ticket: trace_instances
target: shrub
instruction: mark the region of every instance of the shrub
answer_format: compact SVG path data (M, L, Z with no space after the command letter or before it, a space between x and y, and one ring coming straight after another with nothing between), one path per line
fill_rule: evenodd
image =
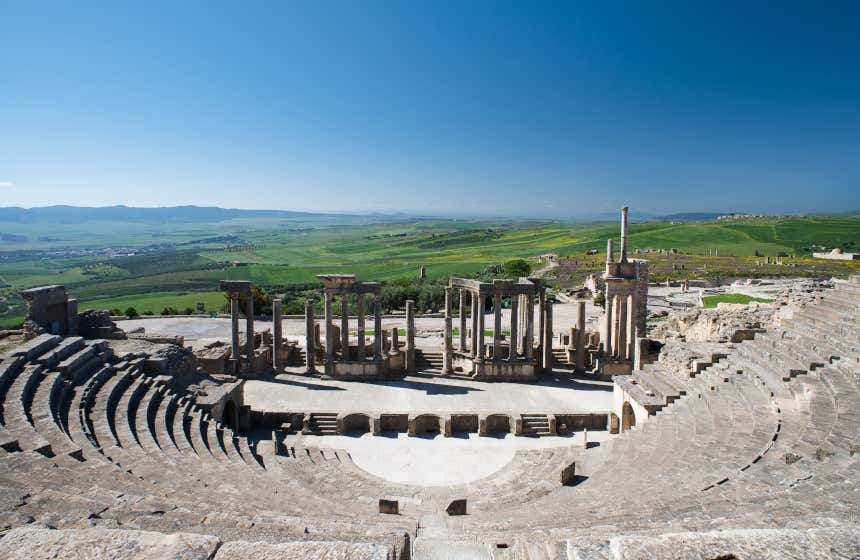
M133 307L128 307L125 311L125 315L130 318L138 317L139 315L138 311Z

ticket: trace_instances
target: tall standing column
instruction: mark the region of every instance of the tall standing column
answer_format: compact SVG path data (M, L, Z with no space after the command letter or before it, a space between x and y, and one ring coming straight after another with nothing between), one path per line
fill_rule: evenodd
M358 296L358 308L357 331L358 342L357 349L358 354L357 355L358 360L363 361L365 358L365 294L361 293Z
M306 369L308 373L314 372L315 368L314 364L315 360L316 338L313 301L307 300L305 303L306 351Z
M499 361L501 357L502 324L501 303L502 301L500 292L498 290L494 292L493 300L494 320L493 343L493 361Z
M333 359L334 355L334 335L332 321L333 294L328 289L325 293L324 307L325 323L325 338L326 342L325 353L325 360L326 364L330 363Z
M628 207L622 207L621 232L621 236L620 257L619 262L623 263L627 262L627 243L628 221Z
M374 299L374 360L378 361L382 361L382 335L381 308L381 299L380 294L376 293Z
M246 313L246 348L249 372L254 363L254 313L253 290L252 290L247 294Z
M406 361L405 365L407 373L414 373L415 369L415 334L414 311L414 300L406 300L406 307L407 334L406 347Z
M523 349L526 359L530 361L533 359L534 345L534 294L530 294L526 296L525 303L525 330L524 347Z
M546 304L545 289L540 285L538 295L538 336L540 347L543 348L545 328L545 312ZM538 357L541 366L543 366L543 352L541 349L541 353Z
M485 323L484 302L485 296L479 292L478 296L477 315L477 334L476 355L479 360L483 361L486 355L485 348Z
M452 287L445 287L445 314L444 337L443 360L443 373L448 374L453 372L453 351L452 298Z
M343 293L341 296L341 329L342 361L350 361L349 342L349 297L347 293Z
M239 294L236 292L230 292L231 314L231 356L238 368L241 357L241 352L239 338Z
M518 353L519 331L518 333L519 309L519 295L513 295L511 299L510 319L511 323L510 331L509 352L508 360L515 361L517 357Z
M606 254L607 252L606 261L608 263L614 263L614 258L613 239L611 238L607 240L607 247Z
M544 339L542 344L543 358L543 365L545 373L551 373L552 369L553 356L552 351L553 332L552 313L552 304L548 300L545 305L544 316L545 314L544 325Z
M607 292L607 296L605 300L605 325L604 348L604 354L607 358L613 356L613 342L614 320L613 298L608 296L608 289Z
M282 338L282 302L280 299L276 299L273 303L273 348L272 363L274 371L280 371L284 365L281 362Z
M459 327L460 331L459 336L459 349L462 353L466 351L467 328L466 305L467 291L461 288L459 291Z
M622 360L626 360L627 334L627 307L626 302L623 298L618 306L617 315L617 324L616 328L617 338L614 339L613 348L618 359Z
M471 321L472 325L471 342L471 354L473 359L477 359L479 357L478 350L478 317L480 313L478 312L479 304L479 294L471 291Z
M584 343L585 335L584 331L585 325L585 315L586 305L585 301L577 301L577 331L575 345L575 371L582 373L585 369L585 356Z

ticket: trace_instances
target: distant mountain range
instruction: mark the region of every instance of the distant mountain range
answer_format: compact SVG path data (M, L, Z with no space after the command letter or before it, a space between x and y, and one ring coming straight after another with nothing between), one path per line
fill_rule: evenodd
M510 219L510 217L485 215L477 216L446 216L442 213L405 213L401 212L379 213L333 213L278 210L256 210L230 209L195 205L150 208L125 206L87 207L57 205L52 206L28 208L14 207L0 207L0 222L29 223L56 223L75 224L95 221L137 223L209 223L240 218L325 218L332 219L337 218L353 221L400 221L422 219ZM691 212L660 215L633 210L630 218L635 221L708 221L730 212ZM620 212L595 212L568 217L572 221L617 221ZM860 217L859 211L829 215L843 217ZM533 220L538 218L523 218Z
M331 216L331 214L323 214L277 210L255 210L227 209L216 207L183 206L148 208L122 206L94 207L85 207L58 205L53 206L29 208L11 207L0 207L0 222L33 223L79 223L95 221L118 222L185 223L215 222L238 218L285 218Z

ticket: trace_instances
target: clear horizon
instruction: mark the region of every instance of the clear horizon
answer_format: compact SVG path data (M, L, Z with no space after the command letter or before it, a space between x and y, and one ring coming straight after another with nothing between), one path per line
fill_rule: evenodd
M5 77L0 99L0 206L163 206L186 205L341 213L397 212L437 215L487 215L562 218L613 212L624 204L644 214L663 215L684 212L742 212L776 214L836 213L860 208L860 79L858 73L860 4L853 2L770 4L762 2L726 2L707 6L673 1L656 7L634 2L610 4L442 2L424 5L402 2L183 3L166 9L154 3L76 4L61 2L0 3L0 69Z

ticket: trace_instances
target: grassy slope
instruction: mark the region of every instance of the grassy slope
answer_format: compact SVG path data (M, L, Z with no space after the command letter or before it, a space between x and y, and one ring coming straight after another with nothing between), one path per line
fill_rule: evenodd
M183 247L189 258L172 253L162 261L148 254L149 262L128 262L125 269L113 265L124 260L85 256L65 259L0 262L0 285L9 284L12 291L48 283L64 283L85 307L91 304L127 308L125 303L112 303L131 294L158 294L151 302L157 312L166 305L182 306L163 299L190 292L212 292L220 279L246 279L269 285L315 281L315 273L354 273L362 280L384 280L417 276L420 265L426 265L429 278L444 278L451 274L468 275L512 257L535 257L548 251L578 258L588 248L599 248L602 257L607 238L619 236L617 223L574 224L554 222L431 220L396 223L339 223L336 219L309 221L271 220L233 220L216 224L166 225L116 224L72 225L42 232L40 226L0 223L0 231L27 234L31 240L24 244L4 244L0 250L53 247L96 247L190 241L218 235L236 235L254 248L235 252L214 244ZM813 243L828 246L860 240L860 219L814 217L723 222L654 222L630 224L630 248L678 248L681 252L704 254L715 248L722 257L753 255L756 251L774 256L780 251L794 255ZM217 265L217 261L239 261L252 264L232 269ZM655 256L654 266L671 268L671 263L660 264ZM59 241L37 241L40 235ZM811 260L802 266L816 266Z
M752 297L744 294L730 293L732 294L723 294L711 296L706 296L703 298L704 308L715 308L719 303L742 304L746 305L752 302L770 303L774 301L773 299Z

